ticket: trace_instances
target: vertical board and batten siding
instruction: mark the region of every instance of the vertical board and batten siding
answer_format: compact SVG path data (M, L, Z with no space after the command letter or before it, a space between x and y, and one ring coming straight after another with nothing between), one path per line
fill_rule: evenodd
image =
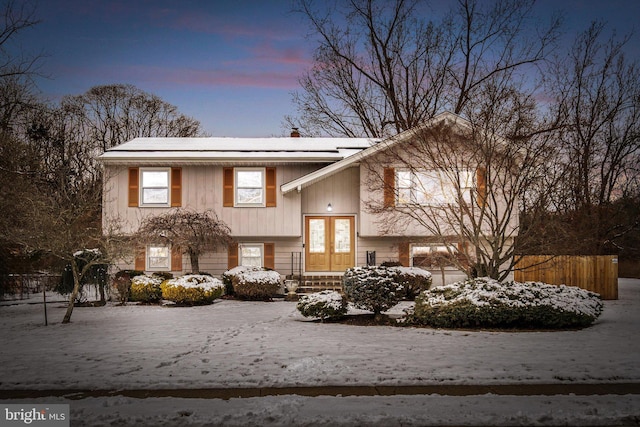
M199 211L213 209L218 215L231 229L233 235L238 237L249 236L255 237L272 236L280 236L301 237L302 231L301 193L294 192L284 195L278 190L281 185L317 169L319 165L279 165L275 167L275 173L269 180L269 186L276 185L276 200L269 200L269 204L276 207L223 207L223 167L218 165L182 165L180 172L182 207ZM138 208L129 205L131 193L138 194L139 188L129 188L130 171L129 167L107 165L105 174L109 174L111 179L105 181L104 196L104 223L110 218L121 218L125 232L134 232L143 218L152 215L157 215L170 211L171 207L150 207ZM177 194L174 181L173 194Z
M359 211L359 190L360 186L359 181L359 168L351 167L324 179L309 186L302 191L302 213L323 215L334 214L357 214ZM331 213L327 212L327 206L330 202L333 209Z
M516 264L514 270L514 279L519 282L532 281L537 281L557 285L563 284L582 288L600 294L604 300L618 299L618 257L614 255L590 256L562 256L532 255L522 257Z

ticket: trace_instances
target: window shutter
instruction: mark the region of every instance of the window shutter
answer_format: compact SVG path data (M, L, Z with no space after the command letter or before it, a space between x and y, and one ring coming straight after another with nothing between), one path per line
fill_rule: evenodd
M228 246L228 265L227 269L229 270L238 266L238 245L237 243L233 243Z
M276 167L267 167L265 175L266 175L265 182L266 180L266 207L276 207L277 194L276 179Z
M384 183L384 207L395 207L395 168L384 168L384 177L383 175Z
M179 247L175 246L172 246L171 249L171 266L170 264L171 271L182 271L182 252ZM195 272L193 273L197 273L199 272Z
M275 244L273 243L264 243L264 267L267 268L271 269L275 269Z
M128 169L128 207L139 207L139 168L133 167Z
M410 257L409 250L410 246L408 242L402 242L398 244L399 248L399 262L405 267L409 267L410 265Z
M476 176L477 198L477 204L481 207L485 207L487 198L486 173L486 169L480 166L476 171Z
M134 265L134 269L140 271L144 271L146 268L146 249L143 247L138 249L136 253Z
M223 168L223 207L234 207L234 168Z
M182 168L171 168L171 207L178 207L182 206L182 190L181 186L182 180Z

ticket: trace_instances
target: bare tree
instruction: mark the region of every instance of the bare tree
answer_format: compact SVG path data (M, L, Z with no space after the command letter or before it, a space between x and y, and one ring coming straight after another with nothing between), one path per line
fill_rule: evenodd
M31 75L35 70L37 63L40 59L40 55L31 55L21 49L14 50L12 44L14 43L17 36L26 29L36 25L40 22L35 16L35 9L26 2L8 0L1 6L0 13L0 80L9 77L22 77ZM15 51L19 51L18 55Z
M82 185L76 185L60 188L57 183L51 185L45 180L35 178L29 192L21 194L21 202L25 208L22 215L10 231L9 237L12 243L21 247L24 253L36 253L52 257L70 265L74 281L74 287L69 299L69 304L62 323L69 323L82 280L93 265L108 263L132 254L129 238L121 234L119 224L113 220L103 228L100 219L100 190L94 186L100 186L101 182L86 182ZM96 255L89 258L78 257L79 253L84 253L88 249Z
M520 205L532 187L545 176L543 164L553 156L550 140L532 135L532 130L541 123L529 122L534 116L535 106L527 97L516 91L499 91L494 93L485 92L487 108L478 108L485 116L468 121L458 117L452 122L445 120L416 128L398 136L405 139L397 145L392 137L382 154L364 162L367 172L366 184L372 196L364 202L368 211L378 215L380 228L409 236L427 236L448 250L448 260L469 275L486 275L501 280L507 277L518 259L517 254L535 241L530 230L523 230L518 222ZM509 137L503 136L502 131L511 130ZM386 194L381 200L381 188ZM495 104L493 111L488 108Z
M149 243L167 243L189 255L192 273L199 273L199 256L206 252L214 252L221 246L226 247L231 241L230 229L217 215L214 211L210 210L199 212L183 209L176 209L161 215L149 217L142 222L136 234L136 240Z
M444 109L460 114L470 99L475 98L487 83L512 76L520 71L535 71L535 65L543 61L555 42L560 21L554 18L548 26L538 25L536 33L527 30L532 22L532 0L503 0L495 2L482 2L474 0L460 0L452 11L442 19L425 20L420 18L428 9L420 0L397 0L390 2L371 0L348 0L341 9L322 9L312 0L299 0L297 10L310 22L312 34L318 37L314 67L301 78L302 91L293 95L299 111L299 118L286 118L290 125L300 125L307 134L326 133L333 135L386 137L417 126Z
M61 101L61 109L78 116L86 130L87 137L100 152L138 137L188 137L200 135L200 123L196 120L179 113L178 109L155 95L147 93L131 85L115 84L92 87L84 94L76 96L68 96Z
M553 194L551 209L573 235L574 248L564 248L564 251L579 251L585 253L600 253L617 249L615 241L621 237L621 230L633 230L633 224L625 220L623 210L610 208L619 199L634 200L640 193L640 169L638 165L640 153L640 67L637 60L629 60L625 55L625 47L630 41L630 36L619 38L614 35L606 39L605 26L601 23L592 23L587 30L578 35L567 56L557 58L551 77L549 93L553 96L552 109L563 125L555 135L560 147L558 167L564 174L563 184Z

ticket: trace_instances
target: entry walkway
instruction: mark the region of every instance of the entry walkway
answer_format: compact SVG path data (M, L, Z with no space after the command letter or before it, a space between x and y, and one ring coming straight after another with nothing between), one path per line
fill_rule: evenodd
M540 384L476 385L424 385L402 386L322 386L239 388L171 389L73 390L0 390L0 400L51 397L63 397L69 399L82 399L92 397L103 397L122 396L136 398L152 398L165 397L211 399L220 399L243 398L286 395L296 395L312 397L323 396L373 396L418 395L467 396L488 394L517 396L586 395L615 395L640 394L640 383L592 383L590 384Z

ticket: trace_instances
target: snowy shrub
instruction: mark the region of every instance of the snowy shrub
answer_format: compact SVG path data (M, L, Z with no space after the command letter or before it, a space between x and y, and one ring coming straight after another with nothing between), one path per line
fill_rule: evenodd
M535 282L520 283L512 281L503 283L487 278L476 278L436 287L417 296L413 312L408 313L407 324L419 324L437 327L445 327L550 329L576 328L590 326L602 312L603 304L599 295L576 287L558 286Z
M343 288L348 298L357 308L372 311L376 314L383 312L396 305L403 298L403 285L397 282L397 273L391 268L370 266L368 267L355 267L347 269L343 277Z
M222 279L225 286L225 295L232 295L235 293L233 287L233 280L235 276L241 274L252 271L263 271L263 267L247 266L238 266L226 271L222 275Z
M224 294L224 286L221 281L208 275L186 275L181 277L164 281L161 285L162 298L183 305L190 305L209 304Z
M145 275L134 276L131 280L130 297L130 301L135 301L149 303L154 303L159 302L162 298L162 292L160 286L163 280L162 278L154 275L153 276Z
M262 269L258 270L250 270L240 273L234 275L232 282L234 292L237 297L247 300L271 300L272 296L276 294L280 290L281 282L280 274L275 271L269 270Z
M303 316L319 318L324 321L324 319L340 317L344 316L347 313L348 307L347 301L343 298L341 294L335 291L326 290L320 292L307 295L303 295L297 305L297 308Z
M404 298L412 300L420 293L430 288L432 284L432 276L430 272L421 268L415 267L410 267L397 266L387 268L391 271L395 271L396 275L396 281L404 287Z

